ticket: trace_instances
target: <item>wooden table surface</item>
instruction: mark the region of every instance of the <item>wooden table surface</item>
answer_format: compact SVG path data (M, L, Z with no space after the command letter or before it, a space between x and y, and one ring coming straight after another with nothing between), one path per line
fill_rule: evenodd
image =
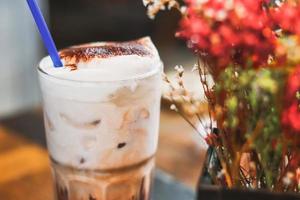
M49 165L48 155L45 146L45 141L41 113L38 111L28 113L0 122L0 200L53 200L53 195L52 180ZM161 125L159 146L157 156L157 167L173 175L173 176L193 189L196 185L203 159L204 153L204 149L199 145L197 136L189 126L179 117L169 112L163 111L161 117Z

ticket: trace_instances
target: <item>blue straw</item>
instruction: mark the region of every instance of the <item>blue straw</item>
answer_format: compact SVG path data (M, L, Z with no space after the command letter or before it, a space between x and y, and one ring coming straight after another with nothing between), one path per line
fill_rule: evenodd
M50 33L48 28L41 11L36 1L34 0L27 0L27 2L31 11L38 28L44 43L53 62L55 67L62 67L63 65L58 54L58 52L52 37Z

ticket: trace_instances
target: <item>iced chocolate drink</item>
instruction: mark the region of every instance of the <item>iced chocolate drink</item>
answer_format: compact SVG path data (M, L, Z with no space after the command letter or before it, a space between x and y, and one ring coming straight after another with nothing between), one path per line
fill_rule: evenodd
M151 181L154 164L154 157L157 147L159 122L161 74L162 66L156 49L149 38L143 38L138 40L123 43L105 42L99 42L76 46L60 51L60 56L64 64L62 68L54 68L49 56L45 58L40 62L39 72L44 104L44 117L48 147L55 181L58 200L150 200Z

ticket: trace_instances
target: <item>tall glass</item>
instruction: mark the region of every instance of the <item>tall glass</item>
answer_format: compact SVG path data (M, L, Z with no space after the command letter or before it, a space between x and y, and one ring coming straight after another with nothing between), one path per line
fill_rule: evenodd
M52 163L52 168L56 186L57 200L150 200L152 174L154 166L154 158L157 147L159 123L161 88L161 74L162 66L153 66L152 70L133 78L124 77L122 80L112 81L94 81L77 81L60 78L46 73L39 68L39 76L43 96L44 112L44 118L48 148Z

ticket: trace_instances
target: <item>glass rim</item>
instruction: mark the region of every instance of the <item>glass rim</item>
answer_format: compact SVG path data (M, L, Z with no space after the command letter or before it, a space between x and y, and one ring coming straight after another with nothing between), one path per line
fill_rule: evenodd
M152 76L155 75L155 74L163 71L163 62L160 60L153 69L145 73L132 77L124 78L125 79L107 80L97 80L93 81L89 80L74 80L66 78L56 76L48 73L43 70L40 65L42 63L39 63L37 70L39 73L47 77L49 77L55 80L59 80L64 82L81 83L112 83L125 82L135 80L142 80Z

